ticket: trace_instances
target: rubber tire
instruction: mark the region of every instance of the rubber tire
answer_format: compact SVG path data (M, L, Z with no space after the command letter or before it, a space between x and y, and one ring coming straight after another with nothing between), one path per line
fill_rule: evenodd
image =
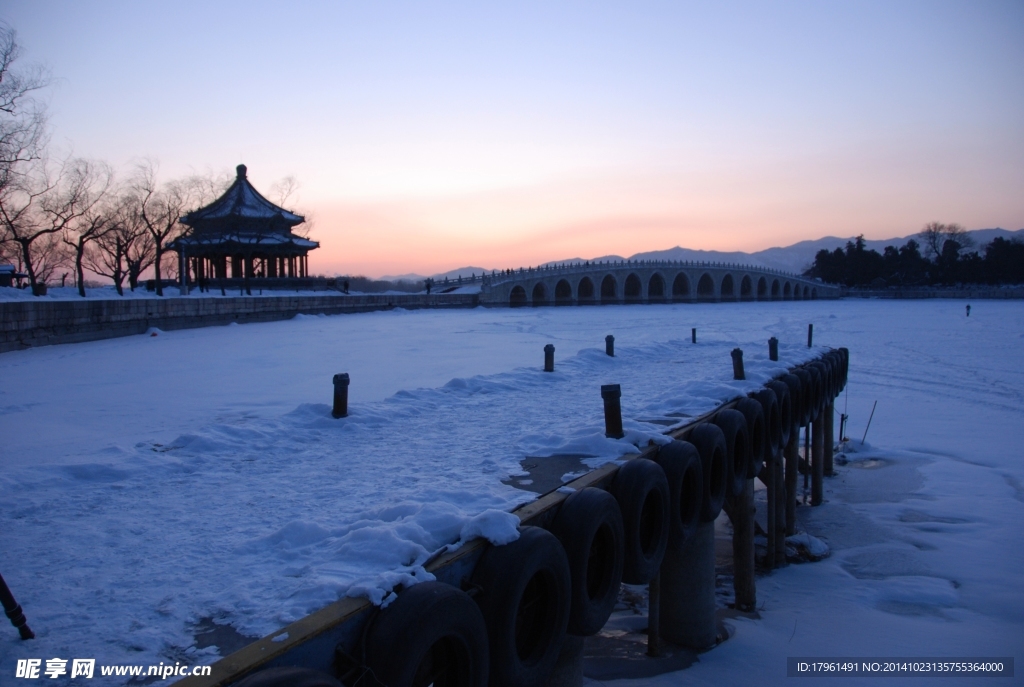
M760 472L763 467L768 444L765 414L760 402L752 398L741 398L736 405L736 410L743 415L748 432L749 450L746 479L754 479Z
M825 376L820 363L812 362L803 368L810 374L813 381L813 401L811 411L811 423L818 421L824 407L825 387Z
M842 359L840 370L841 371L840 378L840 393L844 390L848 380L849 362L849 349L842 347L839 349Z
M567 557L558 539L546 529L521 526L518 540L505 545L487 547L471 576L471 584L478 588L475 600L483 615L489 649L490 677L488 684L494 687L528 687L545 684L555 665L565 637L571 602L571 578ZM529 592L530 610L537 611L537 617L528 617L519 622L520 606Z
M723 432L718 426L711 423L700 423L689 433L687 440L695 446L701 459L703 482L703 489L701 511L701 522L711 522L717 518L724 504L728 483L727 448Z
M821 406L823 410L835 396L833 388L833 376L831 362L827 354L813 364L821 373L822 381Z
M831 352L827 352L816 362L821 366L824 381L823 388L824 403L827 405L830 399L834 398L834 382L833 361L831 357Z
M780 455L788 443L793 424L793 418L790 389L788 385L779 378L768 383L766 387L774 392L778 404L780 427L779 448L778 455Z
M713 423L722 429L726 444L727 463L729 470L727 480L728 487L726 497L732 497L739 495L744 489L751 460L750 453L750 441L746 421L742 413L731 409L718 411L713 419Z
M749 396L760 404L764 418L765 434L763 461L769 465L774 462L781 446L781 423L779 403L775 392L769 388L762 388Z
M307 668L291 666L287 667L275 667L262 670L248 676L239 682L234 683L233 687L343 687L342 683L333 677L323 672Z
M813 410L814 397L813 378L808 370L801 368L795 368L792 373L799 381L800 397L800 405L801 413L797 424L802 427L810 424Z
M669 512L671 500L668 480L662 468L654 461L644 458L637 458L629 461L620 468L609 490L617 500L622 513L625 535L625 557L622 580L628 584L647 584L657 573L666 552L669 534Z
M831 356L831 360L833 380L832 391L833 389L833 399L839 396L841 389L841 375L842 357L840 352L837 350L832 352Z
M380 683L388 687L411 687L417 683L417 674L429 656L435 661L446 658L455 661L456 673L442 683L459 687L486 687L489 675L487 633L483 617L477 605L468 594L453 586L440 582L432 581L418 584L403 590L393 602L377 614L367 632L364 647L367 667Z
M571 601L567 632L579 636L589 636L597 633L604 626L611 614L617 601L622 578L624 555L624 532L622 516L617 502L613 496L602 489L588 487L569 496L561 506L549 529L560 541L567 556L571 582Z
M676 440L668 444L660 447L654 459L664 471L668 482L670 494L668 547L673 550L678 550L694 535L700 522L701 509L704 488L700 456L696 448L689 442Z

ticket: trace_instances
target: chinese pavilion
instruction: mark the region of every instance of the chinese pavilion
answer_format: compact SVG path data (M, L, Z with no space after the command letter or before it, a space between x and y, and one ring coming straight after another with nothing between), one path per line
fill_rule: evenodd
M180 222L191 229L169 246L178 253L182 265L188 265L196 280L201 283L207 278L284 278L308 276L308 252L319 247L319 243L292 233L294 227L304 222L305 218L277 206L262 196L247 179L245 165L238 165L236 179L223 195L207 206L180 217Z

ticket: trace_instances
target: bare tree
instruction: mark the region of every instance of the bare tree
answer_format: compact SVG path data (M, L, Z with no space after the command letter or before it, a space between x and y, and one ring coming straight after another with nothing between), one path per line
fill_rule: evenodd
M163 296L162 279L164 271L176 273L177 267L165 258L167 251L166 246L183 233L186 228L178 220L189 211L203 205L214 197L221 182L217 177L196 175L171 180L161 184L157 180L157 164L150 160L146 160L137 166L131 185L140 218L148 233L154 253L152 262L155 272L157 295Z
M123 283L127 275L125 256L125 249L120 232L120 226L115 218L110 228L85 247L83 263L91 272L111 279L119 295L124 295Z
M19 165L38 159L45 145L46 127L45 107L33 95L48 84L48 77L40 66L30 66L21 70L15 70L14 65L21 54L15 31L5 24L0 23L0 185L10 181L12 176L17 176Z
M52 270L46 268L58 262L62 234L93 208L98 199L94 191L96 180L91 163L78 159L68 159L56 169L44 158L22 164L13 181L0 190L0 225L8 240L18 246L23 267L34 290L40 284L45 284ZM56 247L50 237L57 240Z
M289 175L272 184L269 192L270 200L284 209L292 200L297 204L299 200L298 192L302 185L294 176ZM315 216L311 213L298 207L294 207L291 211L304 217L305 221L301 224L291 228L292 232L301 237L308 239L311 231L315 226Z
M955 223L947 225L937 222L929 222L918 234L924 248L924 255L932 261L937 261L942 254L945 243L951 240L956 242L961 252L972 248L975 244L974 240L963 226Z
M113 229L114 208L109 197L114 174L107 164L78 160L76 174L81 177L80 182L83 188L79 210L64 223L62 238L65 244L73 251L76 282L80 296L85 298L84 273L83 264L87 247ZM61 206L57 209L62 212L68 212L67 207Z
M60 270L66 270L70 263L67 247L62 240L59 232L40 236L32 245L32 271L35 275L37 284L46 284L52 281L55 274ZM23 262L21 269L29 271Z
M25 211L32 203L26 203L26 192L37 199L45 189L25 178L37 169L45 145L46 131L45 108L33 95L48 84L43 68L31 67L19 70L14 67L21 53L14 30L0 22L0 212L7 220L0 223L0 259L14 263L21 270L29 269L31 275L36 273L34 266L25 260L26 250L31 254L31 245L39 236L24 243L25 231L22 227ZM44 239L38 246L49 259L54 253L52 242ZM12 232L12 222L20 231ZM53 264L54 260L46 260L43 264Z

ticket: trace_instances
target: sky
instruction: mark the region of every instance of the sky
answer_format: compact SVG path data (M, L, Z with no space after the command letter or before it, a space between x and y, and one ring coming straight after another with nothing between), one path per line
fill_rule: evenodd
M54 78L47 93L54 150L107 161L126 174L142 157L156 159L165 180L192 173L230 173L242 162L255 186L267 193L275 181L292 175L301 185L290 207L309 216L321 248L310 254L310 270L322 274L430 274L472 264L490 269L672 248L755 251L830 235L884 239L912 234L929 221L957 222L970 229L1024 227L1024 2L1001 2L559 2L486 3L168 2L9 0L0 5L0 19L17 31L25 64L42 63Z

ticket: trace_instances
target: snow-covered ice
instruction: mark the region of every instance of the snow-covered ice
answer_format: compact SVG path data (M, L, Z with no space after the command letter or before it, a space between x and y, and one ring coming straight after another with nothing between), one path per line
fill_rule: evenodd
M215 660L212 649L194 649L194 627L204 617L261 636L348 593L383 601L394 585L430 578L422 566L432 553L451 543L481 535L498 542L515 530L507 511L533 495L502 484L525 456L589 454L588 466L615 459L689 417L758 385L816 351L805 348L806 323L814 322L816 343L851 348L849 393L851 451L827 486L825 507L799 510L809 536L827 544L832 555L818 563L790 567L758 580L761 620L735 620L735 636L685 672L687 682L725 684L784 681L786 655L1014 655L1024 635L1024 594L1014 581L1024 562L1018 525L1024 512L1021 403L1024 398L1024 303L977 302L966 319L962 302L819 301L815 302L438 311L395 311L182 331L0 354L0 505L3 509L3 572L39 638L23 644L9 632L0 643L0 669L6 673L21 656L95 656L99 662L140 664L191 656L194 662ZM626 440L604 438L600 384L621 383ZM350 372L350 417L330 417L331 375ZM743 347L748 381L732 381L729 351ZM546 343L556 345L556 372L540 372ZM782 363L767 361L767 337L780 338ZM880 401L865 446L859 443L872 403ZM603 338L616 336L616 358L604 356ZM691 326L698 327L698 345L688 343ZM674 684L672 675L643 684Z

